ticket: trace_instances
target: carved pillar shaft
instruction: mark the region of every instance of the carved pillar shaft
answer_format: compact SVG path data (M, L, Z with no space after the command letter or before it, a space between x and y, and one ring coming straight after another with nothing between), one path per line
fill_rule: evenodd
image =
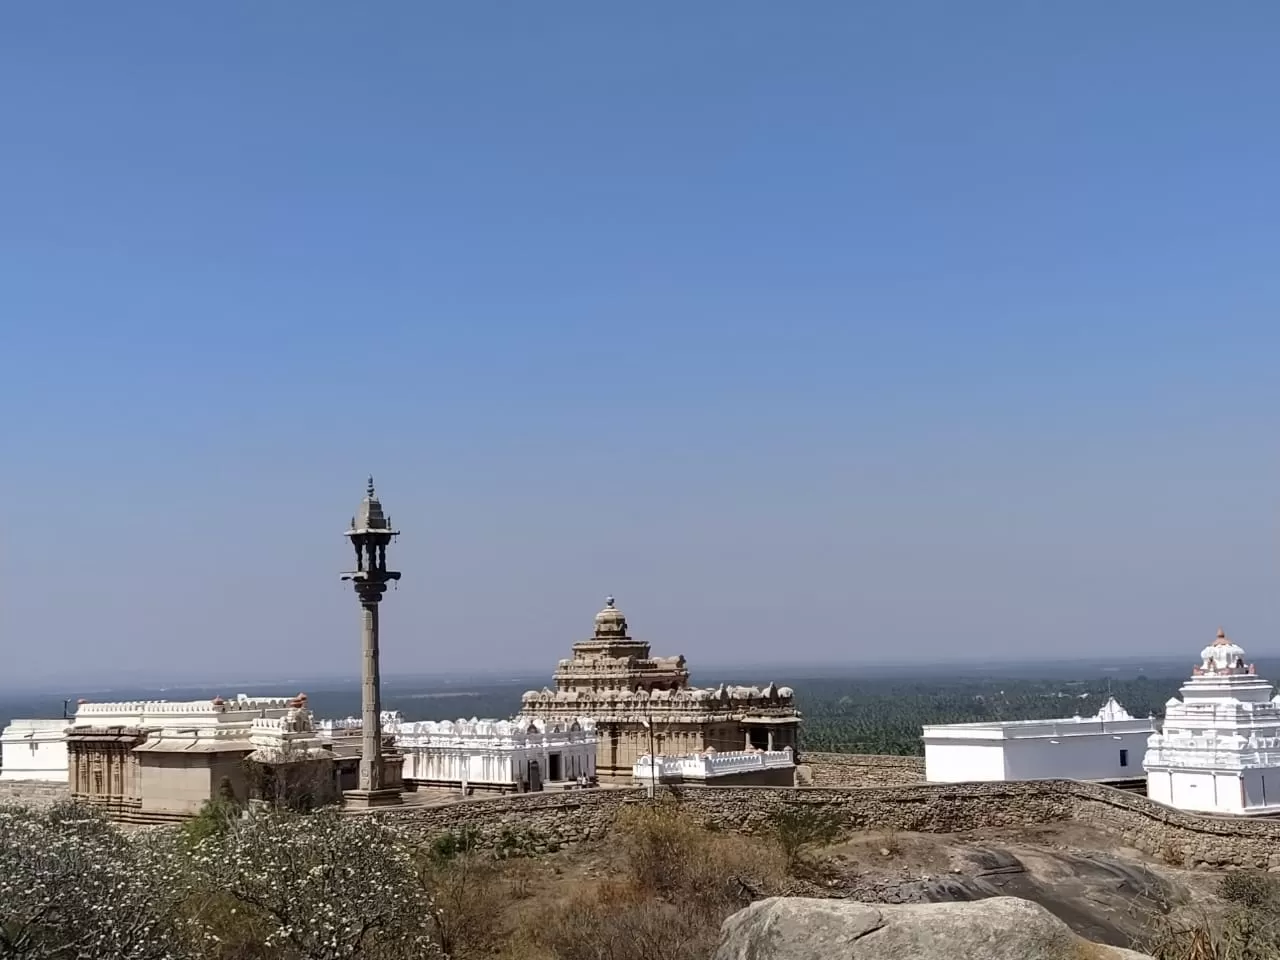
M379 626L379 609L377 599L362 599L363 640L362 691L362 751L359 772L359 786L361 790L371 791L383 788L382 755L380 720L381 706L378 638Z

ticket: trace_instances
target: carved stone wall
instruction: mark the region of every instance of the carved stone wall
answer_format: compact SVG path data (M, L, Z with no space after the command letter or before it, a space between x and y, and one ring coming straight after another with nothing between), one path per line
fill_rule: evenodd
M911 756L829 753L818 753L805 751L800 762L810 770L810 782L815 786L856 787L921 783L925 782L925 764L923 756Z

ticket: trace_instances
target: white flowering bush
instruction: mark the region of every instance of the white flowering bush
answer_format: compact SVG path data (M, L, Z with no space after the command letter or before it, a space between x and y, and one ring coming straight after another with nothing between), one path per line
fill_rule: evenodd
M369 816L343 817L330 809L306 815L270 808L252 813L194 844L190 867L205 889L234 904L230 910L249 915L265 934L264 946L277 956L311 960L423 960L441 956L434 931L432 902L418 882L411 854L399 840ZM219 928L197 912L189 921L203 926L206 941L220 938Z
M181 960L186 957L181 939L173 936L173 908L183 896L184 863L175 845L164 836L150 835L131 841L97 814L71 804L60 804L42 811L16 806L0 806L0 956L38 960L106 960Z

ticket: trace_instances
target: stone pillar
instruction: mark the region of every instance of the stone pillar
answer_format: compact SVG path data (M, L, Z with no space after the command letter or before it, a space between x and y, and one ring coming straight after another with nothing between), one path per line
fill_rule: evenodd
M381 710L378 636L379 622L378 597L370 598L361 596L363 626L362 634L363 648L362 677L362 751L359 769L359 790L373 792L384 789L380 719Z
M393 749L388 756L382 737L379 658L379 604L388 584L401 578L401 573L387 569L386 547L397 534L384 511L370 477L365 498L361 502L347 532L356 556L356 569L343 575L343 579L352 581L362 609L362 706L361 757L358 772L358 788L344 795L344 802L360 807L400 803L403 784L403 756Z

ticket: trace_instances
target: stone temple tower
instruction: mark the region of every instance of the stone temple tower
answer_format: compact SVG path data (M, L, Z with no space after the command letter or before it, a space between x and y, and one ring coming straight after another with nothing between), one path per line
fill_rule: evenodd
M402 784L395 770L389 770L382 743L379 653L379 606L388 582L400 580L400 572L387 569L386 548L398 532L393 529L375 492L373 480L370 476L365 498L361 502L346 534L354 548L357 562L355 570L343 574L343 579L352 581L362 609L363 621L362 710L362 744L358 790L345 792L344 799L350 806L378 806L401 803Z

